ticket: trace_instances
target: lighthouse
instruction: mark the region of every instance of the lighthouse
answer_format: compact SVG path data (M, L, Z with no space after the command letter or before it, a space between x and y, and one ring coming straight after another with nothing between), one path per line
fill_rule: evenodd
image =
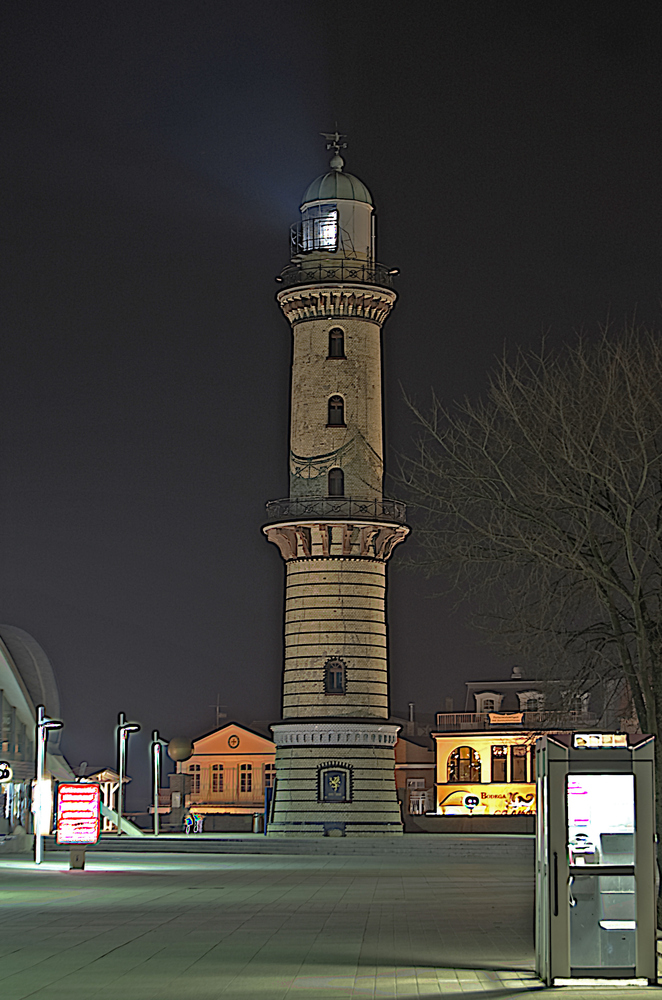
M386 565L396 546L408 536L404 504L383 496L382 327L398 297L392 287L395 271L377 263L375 249L375 213L371 194L363 182L344 170L342 135L325 135L332 156L329 170L311 183L303 195L299 219L290 229L290 261L278 278L277 300L293 331L288 498L268 503L265 536L279 548L286 570L282 721L271 726L276 745L277 784L269 836L378 836L403 833L394 779L394 749L399 726L389 722L389 676L386 608Z

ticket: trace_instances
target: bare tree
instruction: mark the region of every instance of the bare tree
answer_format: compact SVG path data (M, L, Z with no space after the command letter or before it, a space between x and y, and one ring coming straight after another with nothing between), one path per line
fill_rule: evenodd
M648 330L628 327L617 334L604 329L596 343L580 338L575 346L555 355L545 350L502 360L491 380L485 401L446 408L434 397L430 413L408 401L422 429L414 453L402 462L402 475L422 520L416 532L423 551L423 568L430 574L452 570L465 592L479 598L509 646L544 658L569 678L605 679L628 690L641 730L658 736L662 717L662 339ZM662 808L662 742L657 740L657 800Z

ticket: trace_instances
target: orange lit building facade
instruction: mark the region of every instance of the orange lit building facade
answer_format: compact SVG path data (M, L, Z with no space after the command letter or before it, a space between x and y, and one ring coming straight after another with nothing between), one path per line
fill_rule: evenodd
M187 796L187 806L199 816L212 816L218 814L247 814L263 811L265 801L265 788L272 786L275 780L275 744L265 736L236 723L230 723L194 741L192 757L177 767L178 771L190 775L190 792Z
M432 733L436 749L436 811L438 815L469 815L484 816L530 814L535 813L535 733L493 726L487 731Z

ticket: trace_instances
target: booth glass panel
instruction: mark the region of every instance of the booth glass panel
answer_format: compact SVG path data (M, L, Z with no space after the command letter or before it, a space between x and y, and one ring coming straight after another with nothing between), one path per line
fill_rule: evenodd
M634 776L630 774L570 774L567 779L566 792L567 798L568 846L568 859L571 866L594 864L604 866L634 865L634 842L635 822L634 799Z
M603 973L613 972L630 973L636 966L636 924L635 879L633 875L582 875L570 879L570 965L573 974L597 974L601 969Z

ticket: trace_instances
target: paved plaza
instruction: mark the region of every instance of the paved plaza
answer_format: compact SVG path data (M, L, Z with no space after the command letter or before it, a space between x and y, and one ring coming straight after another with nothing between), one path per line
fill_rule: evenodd
M419 998L488 993L496 998L536 991L565 996L616 997L616 990L543 989L533 971L533 878L530 849L519 858L491 859L487 849L484 859L413 856L400 854L305 856L258 854L89 854L85 871L68 871L68 854L48 854L40 870L25 856L0 857L0 997L4 1000L216 1000L343 1000L347 998ZM657 997L658 989L621 989L617 996Z

